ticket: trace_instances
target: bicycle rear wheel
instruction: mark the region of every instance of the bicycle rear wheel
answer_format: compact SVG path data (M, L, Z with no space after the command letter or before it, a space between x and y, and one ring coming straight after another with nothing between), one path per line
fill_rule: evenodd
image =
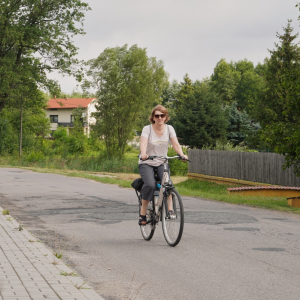
M174 189L170 190L170 195L172 195L172 200L173 210L175 214L175 217L171 218L168 215L168 213L167 198L164 198L162 208L162 226L163 232L165 239L169 245L174 247L175 246L180 242L182 236L184 224L184 213L183 204L180 196L178 192Z
M153 213L152 202L150 202L147 209L146 213L146 217L147 223L146 225L141 225L140 228L143 238L148 241L151 240L154 234L155 228L151 223L150 221L152 220ZM139 212L141 209L141 203L139 203Z

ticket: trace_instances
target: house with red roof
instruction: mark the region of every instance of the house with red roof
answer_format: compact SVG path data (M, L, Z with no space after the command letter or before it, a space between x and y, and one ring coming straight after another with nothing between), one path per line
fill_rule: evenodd
M85 119L84 128L85 133L88 135L90 131L90 125L95 123L95 119L91 114L96 111L95 105L98 99L94 98L63 98L59 99L55 98L53 99L49 99L47 108L46 109L46 114L49 116L51 125L51 131L54 132L60 126L71 128L73 127L74 120L74 116L72 113L74 108L83 107L83 113L82 117Z

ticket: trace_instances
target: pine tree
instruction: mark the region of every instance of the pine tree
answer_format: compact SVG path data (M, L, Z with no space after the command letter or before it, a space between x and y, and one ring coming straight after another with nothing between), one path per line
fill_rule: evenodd
M261 100L258 110L260 113L259 117L262 125L266 125L276 122L290 122L294 123L298 119L299 113L292 110L298 105L297 96L297 91L299 84L300 58L300 52L298 46L299 45L293 41L298 37L298 34L292 35L293 28L291 26L289 20L287 27L284 28L284 35L277 34L277 36L280 40L280 44L275 43L275 50L269 50L271 57L266 63L265 78L267 90L264 97Z
M235 146L245 141L247 137L254 129L250 118L246 112L246 111L239 110L237 107L237 103L235 102L229 107L227 107L228 118L230 123L227 130L227 137L229 141L233 143L234 147Z
M300 51L295 40L299 34L292 35L293 29L289 21L282 35L276 34L280 40L280 44L275 44L275 50L270 51L271 57L266 63L265 79L267 88L266 94L262 99L258 110L260 113L260 119L261 123L265 128L263 136L265 141L271 144L277 153L285 155L286 160L285 167L295 166L295 174L300 175L300 83Z

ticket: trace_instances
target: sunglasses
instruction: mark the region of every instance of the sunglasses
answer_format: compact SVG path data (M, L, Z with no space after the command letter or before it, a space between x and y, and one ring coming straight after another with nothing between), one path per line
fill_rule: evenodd
M159 119L161 116L161 118L165 118L166 115L164 114L157 114L156 113L155 118Z

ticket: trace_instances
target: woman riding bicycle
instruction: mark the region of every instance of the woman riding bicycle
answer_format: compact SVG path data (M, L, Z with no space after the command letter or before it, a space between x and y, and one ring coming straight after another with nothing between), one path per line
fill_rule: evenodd
M174 129L171 125L167 125L166 122L170 119L168 116L168 111L163 105L157 105L152 111L149 120L151 124L144 127L141 136L140 147L139 170L141 176L144 182L142 189L142 205L139 218L139 225L146 225L146 212L148 204L153 198L153 193L156 187L155 183L154 172L155 168L157 170L157 174L160 180L162 180L164 169L164 161L159 158L155 158L152 160L146 160L150 156L167 156L169 142L171 142L174 149L178 154L188 160L188 158L183 152L179 143ZM174 214L172 207L171 200L168 209L170 215Z

